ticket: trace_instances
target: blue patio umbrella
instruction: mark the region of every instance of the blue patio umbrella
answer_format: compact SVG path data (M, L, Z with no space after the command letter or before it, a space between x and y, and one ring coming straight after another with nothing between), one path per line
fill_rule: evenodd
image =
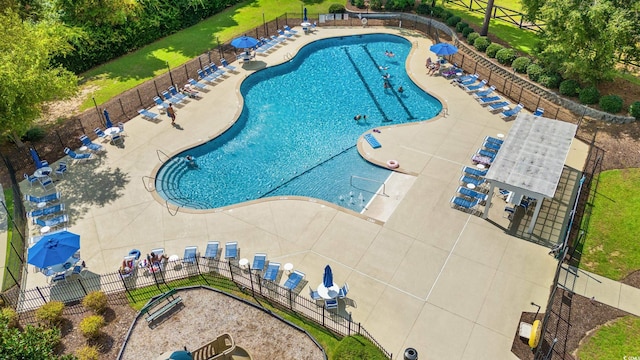
M303 22L308 22L307 12L307 8L304 8L303 11Z
M253 37L247 36L246 35L241 37L233 39L230 44L236 48L252 48L257 45L259 41Z
M181 350L177 351L169 351L162 354L158 357L157 356L156 360L192 360L193 358L190 352Z
M28 250L28 263L40 268L44 268L55 265L62 264L77 251L80 249L80 235L65 231L44 235L39 241Z
M30 150L29 150L33 160L36 166L36 169L38 169L43 167L42 161L41 161L37 152L34 148L30 148Z
M458 52L458 48L455 46L448 43L440 43L430 46L430 50L439 56L445 56L452 55Z
M109 113L108 112L106 108L105 110L104 108L103 113L105 117L105 120L106 128L110 128L114 126L113 125L110 119Z
M323 285L327 288L333 286L333 278L331 266L327 265L324 270L323 281Z

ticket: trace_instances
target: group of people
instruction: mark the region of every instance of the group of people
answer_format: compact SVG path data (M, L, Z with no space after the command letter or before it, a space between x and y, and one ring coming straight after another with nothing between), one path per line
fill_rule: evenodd
M366 124L367 120L367 115L356 114L358 115L354 116L354 119L357 123L362 119Z
M385 55L389 57L393 57L396 55L391 51L385 50Z
M141 266L146 268L153 269L154 267L159 268L163 260L168 260L168 258L166 254L155 254L154 252L150 252L152 253L146 255L146 259L142 260Z
M426 61L427 74L431 76L432 76L438 72L439 72L440 68L440 63L439 61L433 62L429 56Z

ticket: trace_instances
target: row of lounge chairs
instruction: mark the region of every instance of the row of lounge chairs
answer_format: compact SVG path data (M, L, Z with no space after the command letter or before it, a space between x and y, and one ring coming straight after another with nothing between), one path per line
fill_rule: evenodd
M31 219L33 224L40 226L41 229L47 227L46 231L41 231L41 233L46 233L64 224L68 223L69 219L68 215L64 214L65 209L65 205L60 202L61 198L61 192L55 192L44 196L38 197L27 194L25 194L24 199L26 202L31 204L34 208L27 212L27 216Z
M259 42L254 49L256 54L265 54L274 49L281 44L285 43L288 39L292 39L296 36L298 36L298 31L291 28L286 24L283 29L277 29L277 35L273 35L268 39L264 37L260 38ZM238 59L246 61L248 60L242 55L238 55Z

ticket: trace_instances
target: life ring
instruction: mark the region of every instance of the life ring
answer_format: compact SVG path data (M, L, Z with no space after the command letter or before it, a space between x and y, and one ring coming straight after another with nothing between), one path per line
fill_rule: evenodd
M541 321L539 320L535 320L532 325L532 329L528 344L532 349L536 348L539 342L541 334Z
M396 160L388 160L386 164L388 168L393 169L395 169L399 167L399 162Z
M361 21L362 25L367 25L368 20L366 19L368 18L362 18Z

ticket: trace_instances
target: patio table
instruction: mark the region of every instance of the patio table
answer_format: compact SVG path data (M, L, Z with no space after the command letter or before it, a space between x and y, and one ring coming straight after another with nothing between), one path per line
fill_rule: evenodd
M317 288L317 291L320 296L324 299L333 299L337 297L339 293L340 289L338 285L334 282L331 287L327 288L328 287L325 287L324 283L320 283Z

